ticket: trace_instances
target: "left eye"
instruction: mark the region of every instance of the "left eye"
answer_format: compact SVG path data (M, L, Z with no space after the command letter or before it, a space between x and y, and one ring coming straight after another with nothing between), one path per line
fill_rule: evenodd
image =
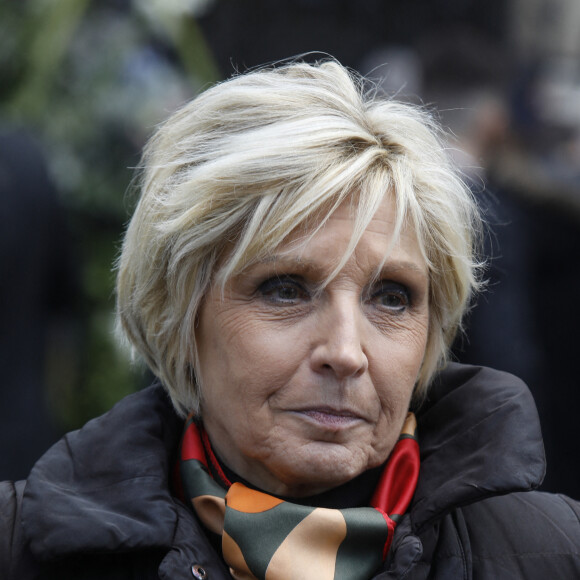
M410 305L410 292L406 287L400 284L388 282L384 282L371 294L371 302L387 309L398 312L405 310Z
M276 304L290 305L308 299L308 294L299 280L289 276L283 276L281 277L275 277L268 279L259 285L258 292L263 298L269 302Z

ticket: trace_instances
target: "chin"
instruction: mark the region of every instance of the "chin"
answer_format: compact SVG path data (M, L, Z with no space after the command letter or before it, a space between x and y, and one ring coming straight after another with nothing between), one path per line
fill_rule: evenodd
M342 485L375 465L368 465L368 461L362 461L358 458L336 457L336 454L329 454L323 458L304 458L302 465L298 466L294 465L288 467L284 475L279 478L286 491L279 494L296 497L314 495Z

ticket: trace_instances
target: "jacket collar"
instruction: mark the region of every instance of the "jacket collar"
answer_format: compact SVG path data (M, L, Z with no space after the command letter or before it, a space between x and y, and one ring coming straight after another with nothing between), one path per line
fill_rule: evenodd
M179 507L169 492L169 476L178 446L183 424L160 385L155 385L125 399L106 414L64 437L37 462L28 479L23 499L23 524L33 552L42 561L83 552L102 552L135 550L154 547L170 549L175 542ZM434 382L427 400L417 414L422 463L418 486L411 508L411 521L414 532L452 509L494 495L535 488L541 481L544 471L543 448L537 415L530 393L522 383L510 375L482 368L451 364Z
M524 383L512 375L487 368L450 363L434 380L425 403L417 414L419 443L421 451L421 470L418 485L411 508L411 520L415 532L452 509L492 496L534 489L541 485L545 472L545 458L539 419L532 395Z

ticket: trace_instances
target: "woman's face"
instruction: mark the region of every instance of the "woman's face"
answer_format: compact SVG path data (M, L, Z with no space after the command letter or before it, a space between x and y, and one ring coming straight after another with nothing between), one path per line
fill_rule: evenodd
M382 268L380 264L391 243L394 221L394 206L387 196L345 266L319 295L314 289L327 278L345 253L354 225L347 205L340 206L306 246L295 243L305 234L293 236L271 257L230 280L223 297L219 288L209 292L202 306L196 332L203 389L201 409L204 425L217 455L240 476L267 492L288 496L311 495L336 486L385 461L398 438L425 352L428 329L428 272L413 231L404 231Z

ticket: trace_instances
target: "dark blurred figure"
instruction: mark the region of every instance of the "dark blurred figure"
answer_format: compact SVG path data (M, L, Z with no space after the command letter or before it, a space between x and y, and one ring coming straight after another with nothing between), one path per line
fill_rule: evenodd
M457 135L455 146L463 152L458 158L486 212L489 228L486 244L488 289L479 299L468 320L466 338L456 344L455 354L461 362L486 365L513 373L523 379L531 389L537 404L542 426L547 459L547 474L542 486L544 490L580 497L580 439L578 435L577 410L580 405L580 381L576 367L577 329L580 324L580 270L577 266L580 249L580 165L564 162L561 153L574 139L574 130L556 125L543 118L539 110L541 81L537 67L523 67L518 63L510 63L495 43L463 33L433 38L424 50L426 101L435 103L442 112L443 120Z
M18 479L26 477L33 463L60 435L52 417L47 390L49 363L54 367L56 362L53 358L60 349L69 322L73 319L70 308L77 293L66 226L56 193L50 181L41 151L32 138L21 130L5 129L0 132L0 361L1 372L0 393L0 479ZM62 361L62 379L68 381L71 361Z
M491 290L489 300L474 317L480 322L509 290L509 280L519 276L522 291L526 292L526 314L521 318L523 328L534 341L534 347L526 350L529 375L524 377L534 393L543 427L548 464L543 489L580 497L580 438L578 434L577 410L580 405L580 381L576 367L578 346L577 329L580 325L580 270L577 265L580 252L580 165L571 152L580 135L580 127L557 122L542 113L541 107L556 109L556 103L542 102L542 92L546 93L542 72L534 67L521 69L512 88L510 107L510 131L503 145L488 153L487 166L489 183L499 191L504 209L504 225L497 228L502 245L495 270L508 283ZM495 350L503 346L506 358L511 354L514 360L527 360L505 339L501 339ZM519 292L511 297L510 307L517 310L522 302ZM509 229L522 233L520 239L510 238ZM504 328L511 320L506 317Z

